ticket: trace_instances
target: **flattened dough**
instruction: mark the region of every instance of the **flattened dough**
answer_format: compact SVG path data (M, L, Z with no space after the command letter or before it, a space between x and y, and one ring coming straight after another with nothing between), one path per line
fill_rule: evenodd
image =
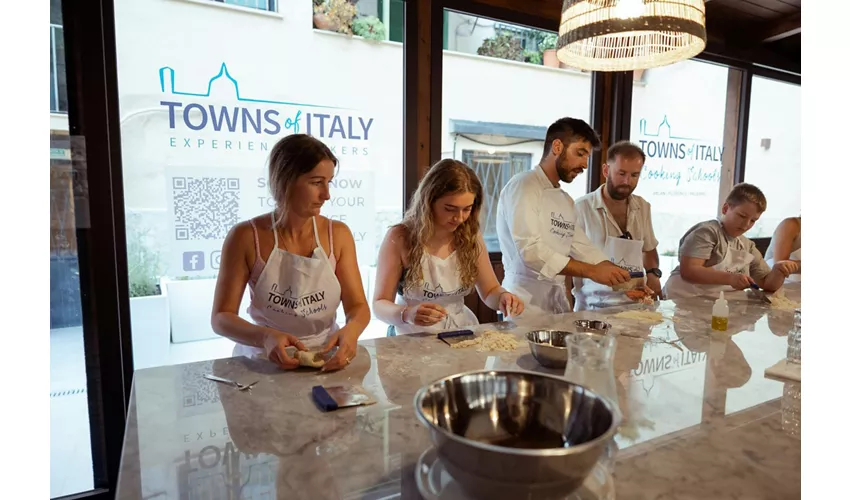
M655 311L643 311L631 310L629 311L624 311L616 314L615 317L622 319L631 319L646 322L659 322L663 320L663 316L662 313Z

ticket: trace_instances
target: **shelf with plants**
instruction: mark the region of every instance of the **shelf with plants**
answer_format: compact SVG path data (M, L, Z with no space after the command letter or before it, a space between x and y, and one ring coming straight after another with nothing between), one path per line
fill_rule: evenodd
M359 14L356 6L347 0L313 0L313 27L320 30L359 36L367 40L382 41L387 39L387 28L381 20L374 16L364 16Z

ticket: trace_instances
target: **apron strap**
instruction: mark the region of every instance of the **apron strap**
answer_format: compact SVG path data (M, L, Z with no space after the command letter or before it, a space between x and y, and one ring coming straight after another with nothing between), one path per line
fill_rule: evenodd
M317 247L321 248L320 239L319 240L317 225L315 216L311 218L312 220L313 227L314 231L314 237Z
M274 248L277 249L279 245L278 242L278 233L277 229L274 214L274 210L271 214L271 223L272 229L274 236Z

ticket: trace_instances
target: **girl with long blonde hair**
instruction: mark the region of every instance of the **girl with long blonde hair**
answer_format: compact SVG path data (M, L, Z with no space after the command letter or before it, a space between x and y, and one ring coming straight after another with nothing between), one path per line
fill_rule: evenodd
M464 328L478 324L476 316L464 303L464 297L475 288L483 301L492 309L499 310L506 316L520 314L525 307L521 300L501 287L494 272L480 230L479 220L484 191L475 172L463 163L452 159L444 159L432 166L419 185L402 222L390 228L380 248L373 305L374 314L383 321L395 327L396 333L434 332Z

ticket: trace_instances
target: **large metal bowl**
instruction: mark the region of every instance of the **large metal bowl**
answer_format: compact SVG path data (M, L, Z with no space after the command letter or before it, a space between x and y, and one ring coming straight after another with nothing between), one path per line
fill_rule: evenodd
M618 429L620 417L610 403L587 388L554 376L522 371L498 370L468 372L449 376L422 387L414 397L416 416L427 426L438 456L451 476L472 496L484 498L564 498L581 485Z
M568 360L568 350L566 344L566 339L572 332L553 330L535 330L527 333L526 336L532 355L541 365L548 368L561 369L565 368Z

